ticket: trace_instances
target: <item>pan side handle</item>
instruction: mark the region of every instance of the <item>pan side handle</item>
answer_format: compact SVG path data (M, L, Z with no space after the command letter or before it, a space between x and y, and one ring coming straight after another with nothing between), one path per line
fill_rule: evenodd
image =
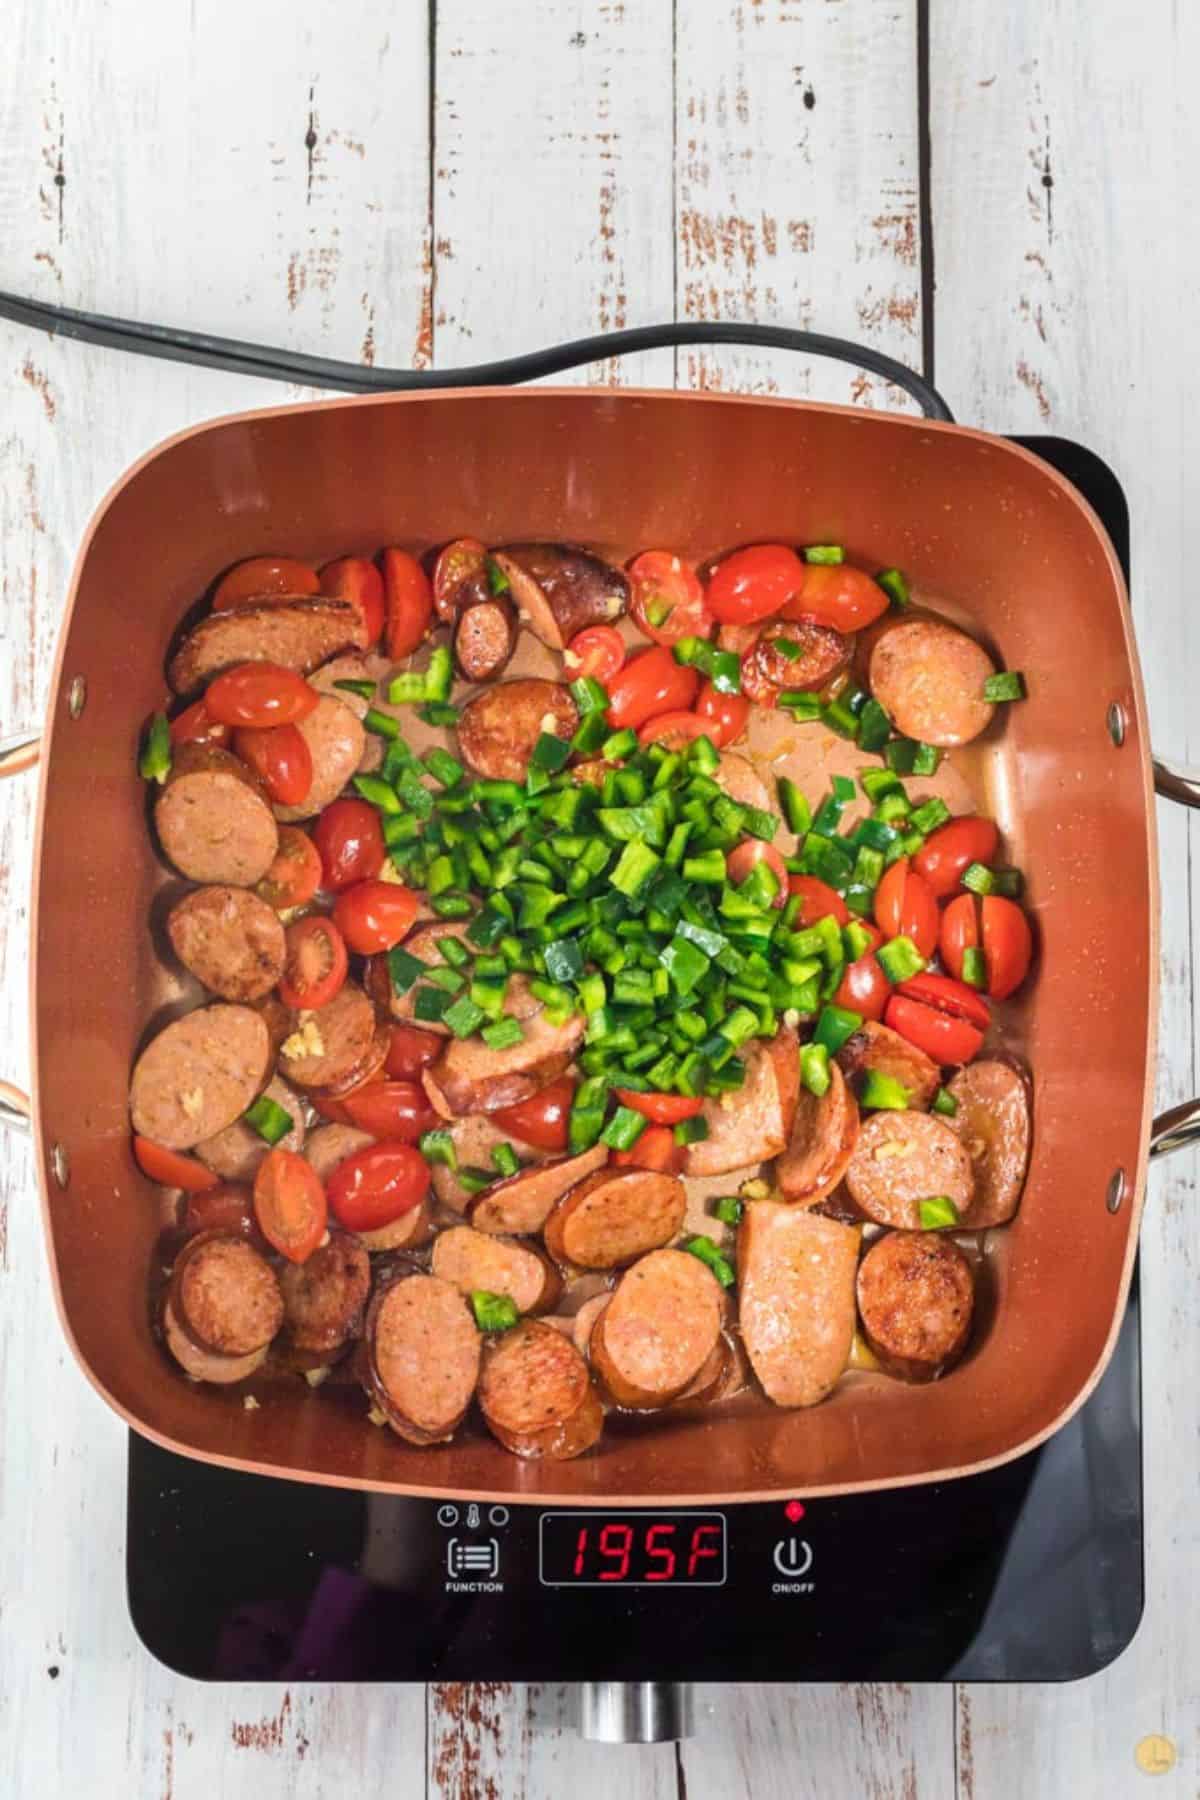
M1150 1155L1153 1159L1193 1145L1200 1140L1200 1098L1187 1101L1156 1117L1151 1127ZM1160 797L1191 808L1200 808L1200 769L1155 757L1153 761L1154 788Z
M0 778L18 774L34 767L39 760L41 739L38 734L23 732L0 739ZM27 1135L31 1132L30 1117L31 1107L28 1095L14 1084L0 1080L0 1128Z
M1153 762L1154 791L1161 797L1191 808L1200 808L1200 769L1154 757Z

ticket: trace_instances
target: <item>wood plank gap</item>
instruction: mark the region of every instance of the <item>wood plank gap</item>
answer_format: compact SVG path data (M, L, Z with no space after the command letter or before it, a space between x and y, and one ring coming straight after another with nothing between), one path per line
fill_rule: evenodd
M928 382L935 385L935 245L932 194L932 144L930 86L930 0L916 0L916 49L918 161L918 226L921 297L922 373Z

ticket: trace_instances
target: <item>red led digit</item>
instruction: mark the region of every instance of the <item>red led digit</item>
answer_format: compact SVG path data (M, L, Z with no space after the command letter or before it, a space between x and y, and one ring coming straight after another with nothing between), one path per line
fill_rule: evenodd
M573 1574L577 1577L583 1574L588 1533L586 1526L579 1531L577 1542L576 1553L573 1568Z
M720 1528L715 1524L702 1524L695 1527L692 1534L691 1545L687 1567L687 1574L689 1578L695 1575L699 1564L705 1559L716 1558L719 1553ZM716 1539L717 1543L709 1543L704 1540L710 1536Z
M602 1569L599 1574L600 1581L620 1581L627 1577L630 1564L630 1553L633 1540L633 1528L626 1524L605 1524L600 1533L599 1555L617 1559L618 1567L614 1569Z
M671 1523L658 1523L651 1527L647 1533L645 1545L648 1564L653 1559L661 1559L664 1567L647 1568L646 1581L670 1580L674 1575L676 1567L676 1556L674 1550L665 1544L656 1543L656 1538L660 1533L673 1538L676 1527Z

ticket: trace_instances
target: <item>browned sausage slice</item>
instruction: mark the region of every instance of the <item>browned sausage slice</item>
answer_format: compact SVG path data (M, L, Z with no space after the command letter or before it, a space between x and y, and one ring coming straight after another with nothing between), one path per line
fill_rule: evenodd
M721 752L719 759L719 765L713 778L729 797L739 805L754 807L767 811L774 811L771 794L764 781L750 761L742 755L730 752Z
M536 1247L475 1230L468 1226L455 1226L439 1233L434 1242L431 1263L432 1273L448 1281L469 1297L472 1292L481 1291L509 1297L523 1315L550 1311L557 1302L562 1288L561 1278L546 1257Z
M945 748L966 744L981 734L991 721L995 706L984 698L984 683L997 671L989 655L977 642L958 629L940 621L917 618L896 624L879 636L870 655L869 682L873 694L903 735Z
M515 649L517 636L517 616L514 606L505 597L489 597L466 607L459 613L453 636L453 648L456 665L463 678L473 683L494 680L507 665Z
M573 546L548 543L513 544L494 553L494 560L509 580L516 605L533 634L552 649L562 650L573 636L587 625L614 622L628 608L629 582L624 572L589 552Z
M719 1336L713 1351L694 1379L672 1403L673 1408L685 1407L699 1409L707 1406L725 1395L730 1379L734 1359L729 1339L723 1333Z
M261 879L274 859L278 845L278 829L262 784L240 760L216 745L186 744L174 750L170 774L155 804L155 828L165 856L188 878L199 883L228 883L247 888Z
M164 1028L141 1053L131 1077L130 1107L134 1131L170 1149L189 1149L238 1120L265 1086L270 1072L270 1044L266 1025L258 1013L247 1007L219 1004L196 1010Z
M197 1143L194 1153L207 1167L227 1181L251 1183L271 1146L245 1119L239 1119L223 1130ZM274 1100L292 1119L291 1127L279 1142L279 1147L294 1151L303 1150L305 1137L304 1108L298 1096L276 1075L263 1090L264 1097Z
M659 1249L648 1254L625 1273L611 1300L594 1325L590 1342L591 1361L616 1405L642 1411L662 1407L682 1393L696 1378L717 1344L723 1313L723 1292L709 1269L693 1255L674 1249Z
M396 994L390 979L387 956L368 958L364 980L366 988L377 1006L395 1019L409 1021L413 1019L416 994L421 984L419 979L403 994ZM445 966L445 960L438 947L439 941L446 937L465 938L468 921L439 921L418 925L403 942L403 951L431 967ZM450 1036L448 1028L439 1022L421 1020L421 1028L436 1034Z
M539 1321L525 1321L489 1342L484 1354L479 1389L480 1410L490 1431L508 1449L520 1457L566 1460L582 1454L600 1437L604 1413L584 1359L569 1338Z
M857 1275L858 1304L867 1343L888 1372L910 1381L928 1381L937 1377L961 1355L969 1336L975 1291L969 1262L956 1244L940 1232L890 1232L878 1240L865 1255Z
M756 703L772 706L781 690L819 692L849 665L854 653L855 638L813 621L771 622L763 628L753 649L743 665L742 691ZM793 658L779 648L780 642L794 645L798 653Z
M785 1027L770 1041L753 1040L744 1051L746 1078L741 1088L705 1100L701 1114L708 1124L709 1136L687 1147L686 1174L696 1177L723 1174L773 1158L786 1148L792 1129L799 1093L799 1054L795 1032Z
M375 680L375 671L367 657L356 652L335 657L324 663L307 677L309 684L321 694L333 696L352 711L359 720L363 719L371 704L384 704L377 699L369 700L360 694L338 686L339 682L351 681L360 682Z
M190 1335L179 1321L168 1293L163 1305L162 1320L164 1338L171 1355L188 1376L196 1380L225 1385L244 1380L256 1372L267 1358L269 1346L265 1345L240 1357L226 1356L204 1349Z
M682 1181L673 1175L646 1170L601 1168L567 1191L545 1223L544 1236L547 1249L560 1262L595 1269L613 1269L632 1262L649 1251L667 1245L681 1229L686 1207L686 1190Z
M1005 1224L1015 1215L1024 1183L1029 1157L1031 1129L1028 1081L1018 1070L1000 1060L986 1059L966 1066L950 1081L949 1091L958 1102L958 1112L947 1121L966 1147L974 1170L976 1189L967 1222L972 1230Z
M908 1092L910 1109L923 1111L928 1109L940 1085L940 1069L927 1054L888 1027L873 1021L865 1021L837 1052L837 1059L846 1076L853 1078L868 1070L875 1070L900 1082Z
M415 1251L425 1245L433 1234L432 1211L428 1196L416 1207L411 1209L389 1223L369 1231L362 1231L357 1234L365 1248L372 1253L400 1251Z
M830 1064L830 1085L820 1098L801 1086L790 1142L777 1163L776 1175L780 1191L789 1202L811 1207L825 1199L844 1177L857 1141L859 1126L859 1108L836 1062Z
M457 727L458 743L464 761L481 778L525 781L530 759L542 732L565 739L572 737L578 725L578 711L566 685L543 679L529 678L499 683L476 695L462 710Z
M355 1236L335 1228L302 1264L286 1263L278 1277L284 1305L284 1325L288 1348L325 1357L335 1354L359 1333L370 1287L370 1266L367 1252Z
M347 601L318 597L260 606L246 606L209 614L186 636L169 663L168 680L174 693L187 695L222 670L245 662L268 661L306 675L340 651L366 648L366 630L360 611Z
M379 1076L386 1061L390 1042L390 1030L381 1020L377 1025L365 1055L337 1080L310 1090L314 1105L322 1100L336 1101Z
M499 1235L533 1235L541 1231L558 1200L573 1186L607 1163L608 1149L602 1144L598 1144L581 1154L552 1160L524 1169L484 1190L471 1203L467 1213L474 1230Z
M283 927L275 911L256 895L240 887L218 885L199 888L185 896L169 913L166 932L181 963L208 989L228 1001L245 1002L261 998L275 986L283 972L286 952Z
M573 1317L565 1321L575 1346L583 1356L588 1357L591 1334L599 1315L612 1299L612 1290L606 1290L586 1300Z
M863 1213L875 1222L903 1230L917 1231L921 1226L919 1203L924 1199L947 1197L956 1207L961 1218L966 1214L974 1196L974 1178L970 1158L956 1135L942 1119L932 1114L907 1111L874 1112L863 1124L845 1177L849 1192Z
M178 1256L171 1275L170 1304L178 1322L202 1348L225 1356L242 1357L267 1347L280 1329L285 1315L279 1282L269 1262L240 1235L212 1231L192 1238Z
M512 1141L509 1134L493 1123L487 1115L477 1114L455 1120L448 1128L455 1147L458 1170L481 1170L491 1175L496 1175L492 1152L498 1145ZM471 1207L473 1196L459 1181L459 1172L440 1162L432 1166L433 1189L439 1203L464 1216ZM514 1145L523 1161L541 1162L546 1160L547 1152L528 1145Z
M309 1134L302 1152L324 1185L336 1167L349 1156L358 1150L370 1146L376 1141L372 1135L355 1127L337 1123L321 1125Z
M328 1088L344 1081L357 1067L369 1058L376 1040L376 1021L374 1009L364 991L348 981L323 1008L298 1013L296 1030L280 1045L280 1069L288 1080L304 1088Z
M855 1329L855 1279L860 1230L803 1208L771 1201L748 1201L738 1233L739 1319L742 1338L758 1381L769 1399L783 1407L810 1407L825 1398L839 1379L850 1351Z
M466 1301L454 1286L431 1275L413 1274L402 1277L377 1291L367 1314L368 1392L380 1406L395 1432L420 1446L450 1439L465 1414L478 1381L481 1339Z
M422 1080L432 1105L444 1117L453 1118L476 1112L495 1112L528 1098L564 1070L585 1034L585 1019L576 1012L560 1025L550 1024L522 975L510 977L504 1011L522 1022L524 1038L505 1050L493 1050L479 1038L451 1039L437 1062L423 1072Z
M312 712L296 727L308 745L312 761L312 781L303 802L290 806L275 806L276 817L285 822L308 818L322 811L349 783L361 764L367 735L357 715L340 697L323 694Z

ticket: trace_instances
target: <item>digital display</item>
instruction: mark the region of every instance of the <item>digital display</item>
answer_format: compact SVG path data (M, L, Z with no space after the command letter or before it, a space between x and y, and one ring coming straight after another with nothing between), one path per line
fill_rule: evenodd
M684 1512L663 1513L570 1511L540 1515L540 1580L546 1586L656 1585L691 1586L722 1585L726 1578L725 1517L718 1513Z

